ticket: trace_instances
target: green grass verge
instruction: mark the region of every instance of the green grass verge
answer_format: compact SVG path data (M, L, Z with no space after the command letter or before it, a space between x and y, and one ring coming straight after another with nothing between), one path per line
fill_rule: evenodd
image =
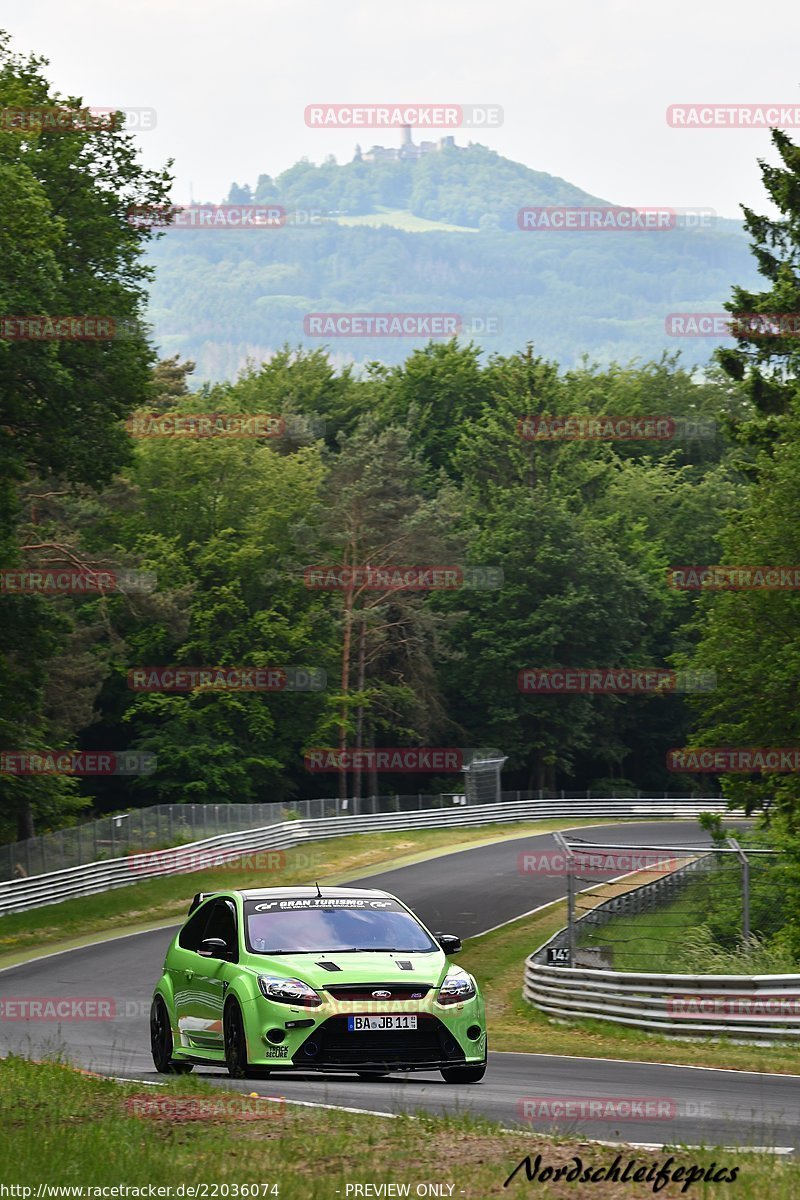
M696 964L689 965L681 955L681 944L686 934L699 928L703 922L703 909L696 909L694 914L687 909L687 897L682 897L679 901L639 916L622 916L613 918L580 940L580 946L607 946L613 949L613 970L673 973L677 970L696 970Z
M566 905L560 902L537 914L521 919L485 935L467 940L458 962L477 977L486 1000L490 1046L494 1050L610 1058L794 1074L800 1075L800 1047L793 1045L777 1047L737 1044L729 1039L683 1041L599 1021L556 1021L522 999L523 960L566 923Z
M465 1115L441 1118L424 1114L393 1119L247 1099L242 1093L222 1090L189 1077L169 1082L164 1088L144 1088L80 1074L57 1064L35 1064L12 1057L0 1065L2 1180L6 1186L32 1189L3 1194L36 1198L38 1186L99 1188L123 1184L131 1188L172 1188L206 1185L205 1197L242 1195L242 1185L261 1185L247 1194L291 1200L346 1200L348 1185L409 1185L412 1197L419 1183L445 1185L440 1195L475 1198L534 1194L522 1170L505 1190L502 1183L526 1156L542 1155L542 1166L572 1166L573 1155L592 1171L610 1167L618 1151L583 1140L503 1131L497 1125ZM800 1166L772 1156L676 1149L671 1167L739 1168L735 1185L695 1183L687 1192L692 1198L734 1197L738 1200L793 1200L800 1192ZM652 1194L652 1185L638 1184L561 1182L536 1186L537 1196L620 1200ZM667 1161L668 1153L622 1149L622 1164L633 1158L639 1167ZM677 1181L658 1192L665 1199L680 1196L683 1184ZM256 1087L262 1096L278 1090L274 1088ZM388 1194L362 1190L360 1196Z
M586 926L578 945L607 948L611 953L608 960L615 970L648 972L743 975L792 973L800 970L800 966L788 949L782 950L765 940L755 939L745 951L741 946L741 918L737 905L739 897L730 895L731 880L717 874L708 878L696 880L675 900L655 910L634 915L617 915L598 927ZM784 915L776 902L770 914L776 927ZM739 889L738 877L732 885ZM728 895L722 890L727 885Z
M94 895L0 917L0 968L33 956L32 952L66 949L102 937L153 928L183 919L190 899L197 891L229 887L262 887L310 883L317 879L333 884L357 879L384 865L396 867L463 848L523 836L588 825L598 822L560 821L478 826L473 828L438 828L346 836L307 844L285 852L285 861L274 863L274 869L246 870L227 867L148 880Z

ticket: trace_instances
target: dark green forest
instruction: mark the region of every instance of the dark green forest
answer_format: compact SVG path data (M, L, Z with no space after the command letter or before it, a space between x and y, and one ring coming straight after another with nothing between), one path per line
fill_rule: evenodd
M465 341L432 342L356 371L297 341L268 306L252 309L254 234L243 234L236 271L199 234L169 235L154 253L154 233L126 220L131 206L166 204L170 171L146 171L122 130L0 130L0 272L6 314L108 314L128 335L97 341L0 339L0 538L3 570L134 570L153 573L154 589L86 596L3 593L0 597L0 747L4 751L122 749L154 753L157 769L137 778L1 775L2 835L7 839L58 827L87 814L161 802L292 799L376 786L366 777L309 774L302 757L313 746L493 746L508 756L504 787L548 790L612 788L725 794L796 828L800 813L797 774L678 775L666 768L670 747L800 745L800 598L788 591L682 592L666 585L668 567L685 564L799 562L800 415L797 338L737 330L736 344L696 371L676 354L599 364L591 356L562 363L520 324L514 349L490 353ZM585 250L567 265L542 244L525 243L542 261L537 272L514 241L502 272L495 252L503 233L417 235L325 228L296 233L302 264L269 232L256 244L277 254L268 270L311 275L336 258L339 296L384 301L358 259L359 237L374 250L386 278L402 291L404 270L417 275L419 303L433 309L426 282L451 250L449 278L461 294L475 296L474 278L492 279L497 303L520 307L516 280L536 289L550 271L580 344L589 321L641 319L641 299L616 292L641 271L641 244ZM729 312L798 312L800 149L776 131L781 167L762 170L777 218L744 211L753 264L731 272L731 235L676 233L670 250L650 249L651 303L686 298L698 253L728 296ZM158 353L142 331L147 303L157 306L191 251L193 336L202 339L216 302L211 277L276 351L226 380L197 383L192 360ZM715 674L714 690L693 694L531 696L517 690L524 668L592 667L699 669ZM309 692L133 691L127 673L144 665L312 668L326 673L327 687ZM501 587L419 591L310 589L303 574L310 565L455 564L501 571ZM667 440L548 442L522 439L518 422L534 414L668 416L677 432ZM286 429L280 437L132 437L130 418L195 414L280 414ZM55 104L40 61L16 58L2 45L0 104ZM515 204L530 181L478 149L482 186ZM382 792L455 790L458 777L381 775ZM295 203L309 203L315 174L301 164L282 187ZM410 176L382 174L381 202L409 204ZM454 182L427 211L466 221ZM653 269L662 251L670 272Z

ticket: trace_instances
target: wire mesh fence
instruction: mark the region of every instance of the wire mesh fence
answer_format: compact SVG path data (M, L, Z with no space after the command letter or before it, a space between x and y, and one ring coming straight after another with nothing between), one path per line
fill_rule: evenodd
M469 804L500 802L501 796L501 772L503 765L507 761L505 757L500 756L472 762L465 770L465 801Z
M294 819L414 811L424 808L450 806L454 799L438 795L399 795L343 800L327 798L284 802L213 804L168 804L147 807L86 822L29 839L0 846L0 881L45 873L142 852L174 847L227 833L258 828Z
M698 973L796 969L796 965L769 944L785 923L785 911L781 903L782 875L776 852L751 848L742 850L735 841L730 846L702 848L683 847L637 849L631 869L644 872L641 885L631 890L631 879L618 879L624 854L619 848L582 845L572 861L570 916L564 944L571 947L573 965L620 971Z
M601 799L590 792L554 792L526 790L497 791L498 773L487 771L476 785L460 793L418 794L398 794L345 799L324 798L286 802L174 804L155 805L88 821L22 841L0 845L0 881L31 876L142 852L169 848L218 835L265 826L293 819L410 812L469 804L489 804L498 801L531 800L582 800ZM634 798L626 790L619 799L649 798L654 801L693 800L698 798L677 796L652 797L652 793L638 793ZM724 803L719 795L707 798L717 804ZM613 792L604 792L602 799L615 799Z

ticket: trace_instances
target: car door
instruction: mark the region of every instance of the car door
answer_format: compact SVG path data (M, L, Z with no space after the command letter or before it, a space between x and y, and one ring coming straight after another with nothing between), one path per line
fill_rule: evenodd
M195 1047L223 1052L224 1046L222 1022L224 1001L231 974L231 968L238 960L238 941L235 905L231 899L220 898L211 901L209 916L203 932L202 940L221 939L228 949L226 958L207 956L198 952L192 987L192 1000L191 1023L193 1027L191 1035Z
M208 960L199 954L200 949L215 901L206 901L196 910L183 927L170 955L169 968L172 986L177 1027L177 1042L185 1049L201 1049L208 1044L202 1035L206 1020L205 985L203 981L208 969Z

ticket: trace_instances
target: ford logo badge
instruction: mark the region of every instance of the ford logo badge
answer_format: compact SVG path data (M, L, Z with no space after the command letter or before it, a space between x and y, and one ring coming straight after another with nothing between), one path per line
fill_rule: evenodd
M387 999L391 998L391 992L386 990L378 990L372 992L372 997L376 999Z

